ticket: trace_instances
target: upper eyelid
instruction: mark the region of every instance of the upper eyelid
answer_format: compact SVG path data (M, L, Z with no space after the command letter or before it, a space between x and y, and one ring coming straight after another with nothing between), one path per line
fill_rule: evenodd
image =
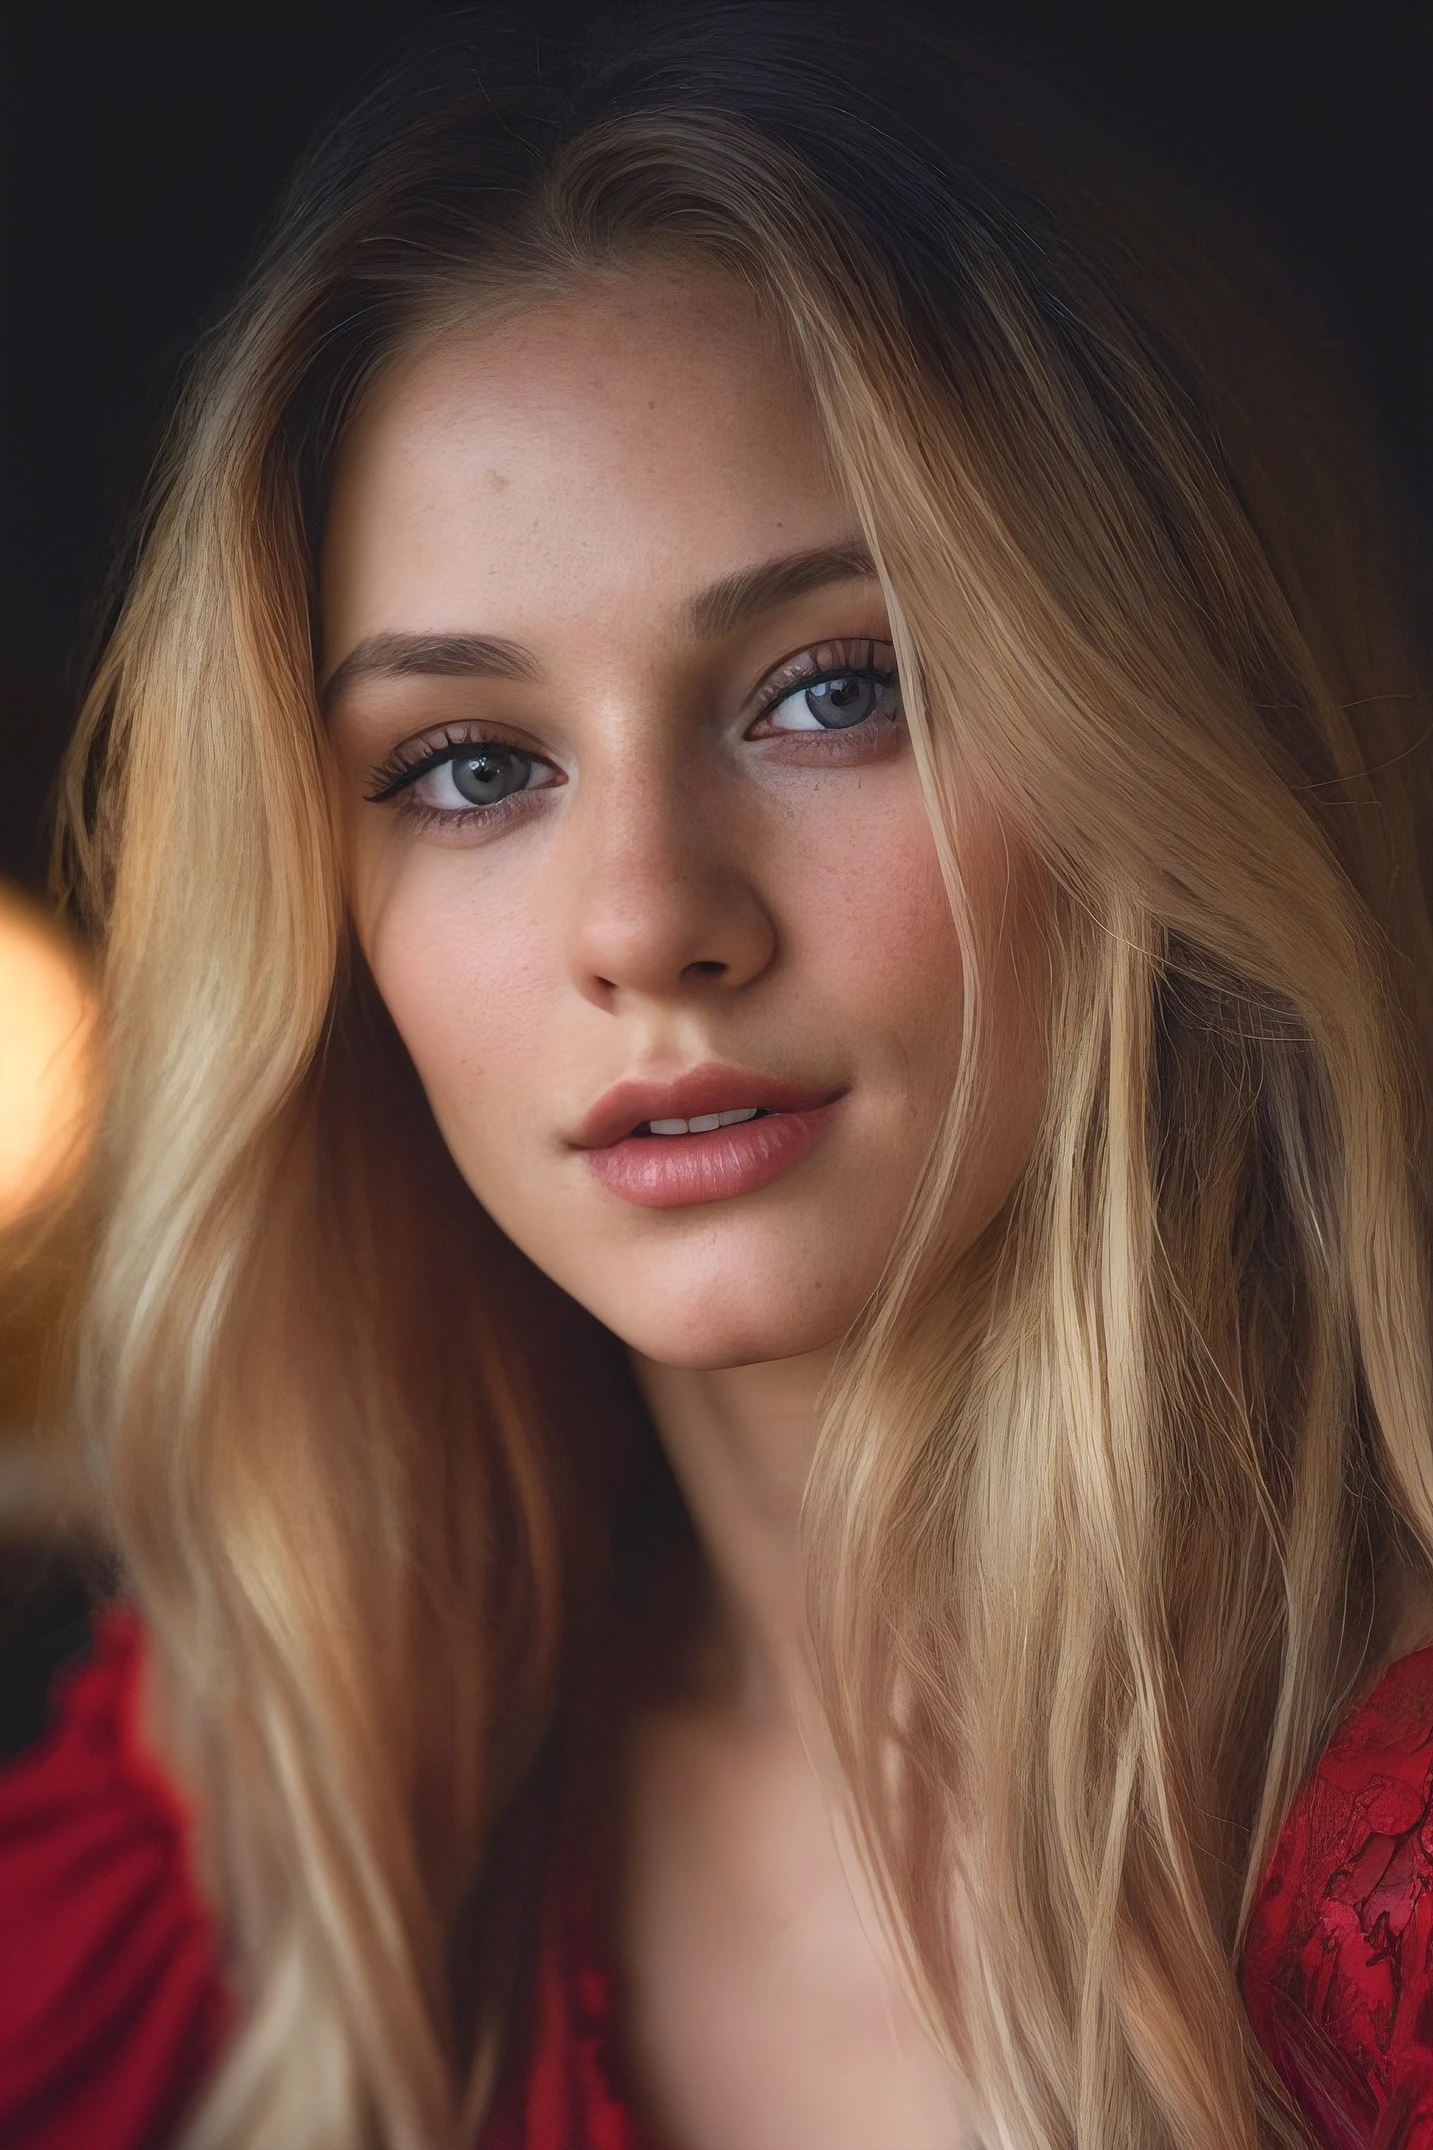
M413 735L397 744L386 759L390 761L409 751L418 759L433 750L441 754L447 747L456 750L483 744L500 745L535 759L549 759L538 746L529 739L517 735L516 728L504 724L501 719L459 719Z
M877 670L895 672L893 643L886 637L859 637L831 638L820 644L812 645L784 660L769 672L761 686L754 690L743 706L743 714L755 721L768 714L792 693L815 680L849 671ZM868 654L860 659L849 657L826 663L816 661L819 649L860 647ZM893 659L889 667L874 663L875 652L890 649ZM814 660L803 669L803 659Z
M805 645L773 665L743 702L743 710L757 713L772 706L787 693L813 678L831 672L872 668L875 652L890 650L894 660L894 645L889 636L862 636L826 637L819 642ZM864 651L863 657L844 656L827 663L820 662L819 653L823 649Z

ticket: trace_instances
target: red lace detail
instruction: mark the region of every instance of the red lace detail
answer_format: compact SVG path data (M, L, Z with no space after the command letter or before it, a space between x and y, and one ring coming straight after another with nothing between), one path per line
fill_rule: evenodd
M1433 2150L1433 1648L1400 1660L1337 1732L1288 1817L1261 1885L1247 1937L1241 1976L1245 2002L1258 2038L1325 2150Z

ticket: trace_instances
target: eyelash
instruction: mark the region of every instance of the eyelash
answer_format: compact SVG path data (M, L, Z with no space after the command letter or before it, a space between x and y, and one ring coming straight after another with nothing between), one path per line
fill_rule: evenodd
M368 803L387 804L431 770L456 757L460 752L500 746L506 751L519 752L510 743L460 728L444 731L441 744L406 742L395 749L391 756L369 774L374 788L364 795Z
M539 765L544 759L503 740L462 727L444 731L441 741L417 746L407 741L369 774L372 788L363 795L369 803L392 805L421 826L466 827L477 820L490 829L517 809L524 794L520 789L499 802L457 810L428 807L407 795L424 775L463 754L496 747ZM892 646L867 637L858 641L835 641L807 650L780 667L764 684L760 706L751 718L747 735L795 693L847 678L861 678L886 687L897 684L896 666L879 666L871 662L875 652ZM871 719L850 727L816 730L794 727L761 735L766 738L799 738L805 743L817 738L844 740L867 730ZM815 662L817 651L831 652L824 663Z
M807 650L780 667L764 686L762 705L751 721L753 727L763 722L779 705L800 691L810 691L842 679L861 679L886 687L899 685L895 662L883 667L872 662L876 650L890 649L894 658L893 645L869 637L854 641L835 640ZM835 726L819 731L795 727L763 737L831 738L858 735L868 730L870 718L850 727ZM829 652L825 662L814 662L820 652Z

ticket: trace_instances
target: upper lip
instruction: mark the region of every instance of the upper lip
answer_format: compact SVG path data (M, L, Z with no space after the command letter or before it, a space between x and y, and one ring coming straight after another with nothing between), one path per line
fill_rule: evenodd
M808 1111L831 1102L842 1093L842 1087L798 1084L752 1070L710 1062L668 1079L623 1079L601 1095L587 1112L571 1140L576 1148L592 1149L610 1146L653 1119L687 1119L719 1112L757 1107L774 1112Z

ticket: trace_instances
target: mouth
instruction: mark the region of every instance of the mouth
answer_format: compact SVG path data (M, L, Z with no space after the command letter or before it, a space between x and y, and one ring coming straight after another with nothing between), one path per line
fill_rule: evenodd
M617 1197L644 1207L679 1207L732 1199L770 1184L803 1161L827 1134L845 1089L800 1086L747 1070L708 1066L666 1083L621 1083L603 1096L588 1115L574 1144L599 1182Z
M677 1117L661 1118L644 1122L631 1131L634 1138L654 1137L661 1138L707 1133L726 1126L744 1124L754 1119L772 1116L766 1107L746 1107L696 1116L688 1120Z

